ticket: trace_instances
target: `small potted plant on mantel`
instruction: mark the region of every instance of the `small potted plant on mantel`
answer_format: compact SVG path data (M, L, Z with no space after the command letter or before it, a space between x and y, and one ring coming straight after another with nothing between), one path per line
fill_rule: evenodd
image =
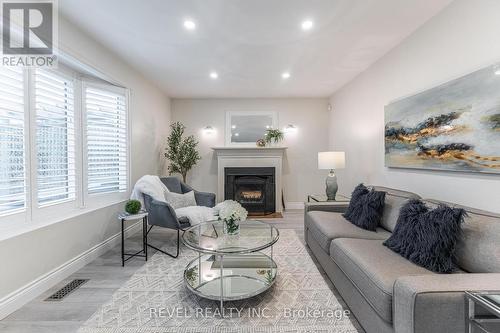
M281 130L277 129L268 129L266 132L264 140L265 140L267 146L274 147L280 146L279 145L284 138L284 134Z

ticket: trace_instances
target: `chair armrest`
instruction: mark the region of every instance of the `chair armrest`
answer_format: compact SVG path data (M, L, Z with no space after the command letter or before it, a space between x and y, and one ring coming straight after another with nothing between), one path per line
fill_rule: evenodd
M150 203L150 206L148 212L148 224L173 229L180 229L181 227L176 214L172 206L167 203L153 199Z
M216 197L214 193L195 191L194 190L195 198L196 202L198 206L214 207L215 205Z
M323 202L305 203L305 213L309 212L310 211L316 211L337 212L341 213L345 212L349 205L349 202L342 202L330 201L328 202Z
M471 273L469 274L442 274L419 276L407 276L397 279L394 285L393 300L394 324L395 331L399 333L422 333L465 332L465 300L464 291L477 291L500 290L500 273Z

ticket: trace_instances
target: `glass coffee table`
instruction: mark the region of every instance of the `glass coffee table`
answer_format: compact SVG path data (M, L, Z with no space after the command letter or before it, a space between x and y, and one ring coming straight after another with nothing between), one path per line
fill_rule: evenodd
M185 245L198 253L198 257L189 263L184 272L184 280L187 287L194 293L205 298L220 301L221 310L224 302L245 299L255 296L269 289L274 283L277 273L277 266L273 258L273 245L279 240L279 233L276 228L266 223L255 220L248 220L240 224L240 231L238 235L228 235L223 233L223 222L216 221L203 223L191 227L184 232L182 239ZM269 248L270 255L259 252Z

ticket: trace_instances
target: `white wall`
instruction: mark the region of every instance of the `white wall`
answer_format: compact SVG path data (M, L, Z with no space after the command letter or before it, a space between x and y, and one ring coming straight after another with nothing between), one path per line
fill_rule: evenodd
M280 129L288 124L292 124L298 127L297 132L286 134L283 145L288 147L284 163L284 190L285 202L302 203L309 193L324 193L324 180L326 176L325 170L317 170L317 152L326 150L328 145L328 99L324 98L273 98L269 99L257 98L251 99L172 99L172 121L179 121L186 125L188 134L195 134L200 142L199 147L202 159L198 164L188 175L188 182L198 189L215 192L217 188L217 161L211 147L224 145L225 111L275 111L279 113L279 121ZM208 125L212 126L217 130L214 135L208 136L203 134L202 128Z
M119 232L119 223L116 217L118 211L122 209L123 204L120 203L59 222L0 242L0 261L3 267L0 279L0 317L3 308L18 295L17 291L41 277ZM162 155L170 121L170 101L163 92L112 53L66 21L60 17L59 26L60 47L65 52L105 73L131 90L130 104L131 134L132 183L145 173L163 174L165 165Z
M384 168L384 106L391 101L429 88L463 75L500 60L500 0L457 0L433 18L375 64L332 96L331 101L333 109L330 115L330 148L346 151L347 169L339 173L340 187L351 191L355 185L361 182L384 185L413 191L423 196L449 201L500 213L500 175L494 175L394 169Z

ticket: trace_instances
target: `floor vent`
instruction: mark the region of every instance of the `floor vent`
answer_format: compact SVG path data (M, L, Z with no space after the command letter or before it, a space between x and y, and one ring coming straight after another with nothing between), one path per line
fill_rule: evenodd
M44 300L47 301L59 301L88 281L90 281L87 279L75 279L53 294L46 299Z

